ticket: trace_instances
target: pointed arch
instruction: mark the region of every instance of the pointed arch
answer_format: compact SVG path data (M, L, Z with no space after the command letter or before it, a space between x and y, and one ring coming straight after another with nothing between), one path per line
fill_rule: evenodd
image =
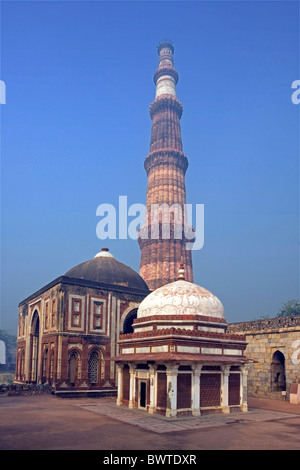
M30 374L31 382L37 383L38 379L38 375L39 353L40 329L40 320L39 313L37 309L35 309L32 316L30 332Z
M271 364L271 391L277 392L286 390L285 364L285 358L284 354L280 351L278 350L273 353Z
M123 327L123 333L125 334L134 333L133 326L132 326L134 321L137 317L137 308L134 308L127 314L124 320Z
M140 303L136 302L130 302L130 304L124 311L121 316L119 326L119 331L120 333L124 332L124 323L128 315L134 310L137 312Z
M99 385L101 384L101 380L104 379L104 358L103 351L99 348L92 348L89 354L88 361L88 377L90 385Z
M81 357L79 351L75 349L73 349L69 352L68 363L68 380L71 386L75 386L76 382L80 375L81 367Z

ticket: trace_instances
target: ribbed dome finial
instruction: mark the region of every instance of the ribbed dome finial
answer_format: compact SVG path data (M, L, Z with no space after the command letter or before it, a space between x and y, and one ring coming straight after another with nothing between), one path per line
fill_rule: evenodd
M114 258L114 256L110 253L108 248L107 247L103 247L100 252L95 255L95 259L97 257L107 257Z

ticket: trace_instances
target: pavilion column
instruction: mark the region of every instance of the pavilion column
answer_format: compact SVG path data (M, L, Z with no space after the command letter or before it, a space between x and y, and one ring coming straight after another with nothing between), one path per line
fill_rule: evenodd
M198 416L201 414L200 411L200 376L202 367L203 366L198 364L192 366L193 371L192 376L192 415L194 416Z
M116 405L119 406L123 405L122 404L123 398L123 364L118 364L116 365L117 375L117 384L118 388Z
M156 413L157 391L157 378L156 365L150 364L152 365L149 365L150 391L150 401L148 413L152 414Z
M31 356L30 352L31 350L31 336L30 334L26 340L25 353L25 378L26 382L31 382L30 371L31 373L31 366L30 362Z
M240 389L240 398L241 402L240 403L242 412L247 412L248 410L247 397L247 383L248 369L248 365L244 365L240 367L241 372Z
M38 380L38 337L33 335L32 334L31 342L32 340L31 357L31 374L30 381L33 382L37 382Z
M136 365L132 364L129 365L130 371L130 380L129 389L130 387L129 394L129 408L134 408L135 406L135 384L136 382L135 377L135 373Z
M222 372L221 389L221 399L222 413L226 414L230 413L230 409L228 404L229 396L229 376L230 366L226 365L221 367Z
M170 365L167 365L167 369L166 373L167 377L167 402L166 417L176 417L177 415L177 382L178 370L179 364L173 365L174 364Z

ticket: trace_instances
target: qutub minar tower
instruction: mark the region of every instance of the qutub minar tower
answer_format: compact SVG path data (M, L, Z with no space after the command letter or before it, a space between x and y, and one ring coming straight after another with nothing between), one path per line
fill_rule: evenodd
M147 216L144 226L140 229L139 243L141 250L140 274L151 290L153 290L173 281L177 280L180 263L184 265L186 281L193 282L193 275L191 249L186 249L186 244L192 242L193 234L192 230L185 219L184 208L186 202L185 175L188 165L187 157L183 152L180 123L183 108L181 103L176 96L176 85L178 81L178 75L173 63L174 48L172 42L166 39L160 42L158 46L158 67L154 74L154 82L156 86L156 96L150 107L150 114L152 121L152 127L149 153L145 159L144 164L148 179L146 202ZM158 204L161 209L165 205L166 211L154 211ZM170 213L171 224L163 217ZM177 211L170 212L169 207L175 207ZM169 228L170 233L163 231Z
M228 333L224 309L220 300L208 290L193 283L191 250L195 233L183 216L186 201L185 174L188 164L182 149L180 122L183 107L176 97L177 73L173 65L173 46L167 39L158 45L159 65L155 72L156 96L150 107L152 126L150 151L145 160L145 166L148 177L147 208L145 223L140 231L141 263L141 275L120 262L105 247L93 257L73 267L20 302L15 383L18 391L25 386L26 393L32 389L31 384L42 385L36 390L47 390L59 397L96 397L117 395L117 405L138 408L150 413L156 413L172 418L182 415L197 415L214 412L247 411L247 365L249 361L245 355L246 341L244 335ZM154 205L167 208L161 212L152 211ZM166 214L171 220L171 224L165 219Z

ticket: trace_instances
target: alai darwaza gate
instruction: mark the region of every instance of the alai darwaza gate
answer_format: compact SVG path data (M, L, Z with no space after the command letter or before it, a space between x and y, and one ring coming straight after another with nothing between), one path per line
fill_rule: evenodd
M223 306L219 299L206 289L184 279L184 270L181 266L178 280L153 291L142 301L138 309L137 318L133 323L134 333L121 335L119 340L120 354L116 359L118 375L118 389L117 406L126 405L130 408L139 408L151 413L158 413L170 417L185 415L198 415L214 412L229 413L233 411L247 411L247 365L249 361L244 355L246 344L244 336L226 333L227 326Z

